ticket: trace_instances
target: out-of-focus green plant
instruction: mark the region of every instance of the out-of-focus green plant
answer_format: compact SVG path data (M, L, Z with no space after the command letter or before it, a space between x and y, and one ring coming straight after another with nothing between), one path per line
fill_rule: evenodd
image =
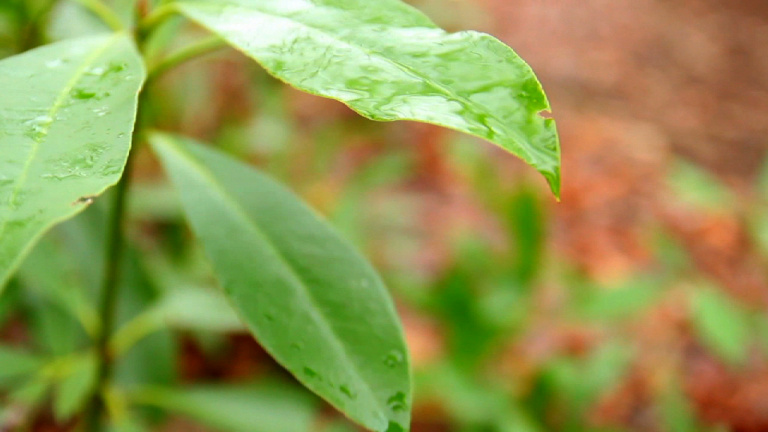
M394 306L382 281L365 259L291 192L245 163L184 137L153 131L160 122L152 108L157 103L154 86L160 76L189 60L229 44L253 59L275 77L303 91L341 101L365 117L379 121L412 120L436 124L487 139L539 169L557 196L560 188L560 153L554 122L540 115L550 107L534 73L511 49L489 35L474 32L446 33L416 10L396 0L289 0L47 1L22 0L2 3L2 36L13 40L9 50L21 53L0 61L0 285L8 285L0 301L0 320L16 309L26 309L36 346L30 351L0 347L0 385L10 391L4 420L10 423L20 407L31 408L46 400L52 389L54 414L60 422L80 417L86 430L142 430L148 420L131 415L137 405L182 412L226 430L303 430L316 408L281 391L266 387L173 389L173 343L167 328L208 331L246 327L272 356L305 386L371 431L408 431L412 401L409 357ZM132 171L143 168L136 155L147 141L180 194L182 208L211 264L230 306L202 288L191 286L181 294L160 287L189 284L168 255L147 264L134 249L139 233L124 233ZM468 297L459 269L435 307L456 318L452 342L455 352L483 354L503 323L485 323ZM517 265L507 277L524 287L535 275L537 254L528 253L541 242L533 196L521 196L511 211L522 249L515 254ZM75 30L60 18L56 33L81 35L30 50L45 40L47 22L57 14L68 17L85 13L89 24ZM213 33L168 54L182 16ZM77 215L97 201L97 208L43 236L55 226ZM144 211L163 213L162 197ZM115 184L107 206L98 198ZM471 368L476 358L457 359L458 364ZM500 421L516 423L519 419L506 413Z

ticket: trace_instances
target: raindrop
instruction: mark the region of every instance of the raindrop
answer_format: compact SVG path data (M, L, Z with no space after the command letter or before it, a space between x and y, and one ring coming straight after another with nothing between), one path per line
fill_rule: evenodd
M393 350L388 353L384 360L385 365L391 368L393 368L401 364L404 359L403 354L398 350Z
M357 396L348 386L342 385L339 388L344 395L348 398L355 400Z
M76 99L83 100L87 100L96 97L96 93L80 88L76 89L74 89L71 93L72 97Z
M45 64L46 67L52 69L58 68L64 64L64 61L61 59L57 59L55 60L47 61Z
M393 412L400 412L406 410L406 397L405 393L401 392L397 392L397 393L391 396L387 401L387 403Z
M319 379L320 377L318 373L314 370L308 367L305 367L304 369L304 373L308 378L315 379Z
M48 126L52 123L53 119L47 115L43 115L30 120L25 122L24 126L28 128L25 134L36 141L42 140L47 134L47 130Z
M97 108L93 110L93 113L97 115L98 117L102 117L106 115L110 112L108 107L100 107L102 108Z
M101 67L93 67L87 71L87 74L90 75L97 76L101 76L105 74L106 70L105 68Z

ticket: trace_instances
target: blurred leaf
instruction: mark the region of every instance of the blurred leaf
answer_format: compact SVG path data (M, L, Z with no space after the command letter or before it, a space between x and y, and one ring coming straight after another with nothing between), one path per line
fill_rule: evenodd
M677 382L672 382L663 394L660 401L662 418L667 427L666 430L673 432L696 432L701 430L696 421L696 413Z
M22 265L19 270L19 278L27 288L35 291L45 303L54 304L60 311L65 312L80 323L91 334L95 334L98 321L94 303L89 299L82 282L76 275L76 269L70 254L69 245L61 241L59 230L54 230L43 238L33 249Z
M135 398L139 404L159 407L169 411L187 416L220 431L235 432L305 432L311 430L314 419L318 412L317 405L313 399L303 392L277 384L262 384L256 386L236 386L196 387L185 389L157 388L142 390Z
M729 296L714 288L699 288L694 294L693 301L692 318L695 331L703 344L728 363L736 365L743 364L746 360L749 348L751 331L748 314Z
M116 377L121 386L126 386L142 384L167 385L172 383L176 377L176 346L174 338L166 326L162 326L148 337L138 341L130 346L128 352L120 351L124 355L117 361L115 373ZM126 254L123 273L119 315L119 324L124 325L144 313L161 298L161 292L153 283L139 258L139 253L133 249L129 249Z
M34 373L42 367L44 362L41 358L22 350L0 345L0 381L21 376L28 375Z
M605 287L599 286L587 287L592 291L584 294L578 307L579 315L588 320L609 321L626 321L650 306L659 298L664 286L662 281L641 276L635 278L622 286L614 287Z
M48 29L48 33L51 38L55 40L63 40L83 37L87 37L91 35L102 34L111 31L110 27L92 13L75 1L58 1L53 11Z
M524 188L514 195L507 205L507 226L513 236L512 240L515 247L517 265L515 271L518 280L524 285L529 285L537 274L539 268L544 245L544 232L546 220L542 206L535 192L528 188Z
M16 312L20 301L20 293L21 289L20 285L16 279L11 279L3 295L0 295L0 329L5 325L7 320L11 317L14 312Z
M363 0L325 0L284 2L279 0L254 2L243 0L176 0L177 7L192 19L207 27L259 62L274 76L306 92L340 100L362 115L374 120L417 120L448 127L489 140L516 155L535 167L547 178L555 195L560 195L560 151L554 121L540 116L540 112L550 107L538 81L529 66L508 47L490 35L468 31L450 34L437 27L424 14L396 0L380 0L374 3Z
M63 422L68 421L83 408L96 384L97 372L98 367L95 355L89 354L78 358L72 365L73 366L69 372L59 383L53 402L54 413L58 421Z
M226 300L221 293L208 289L187 287L182 289L173 290L164 297L157 309L163 320L170 326L181 329L220 332L238 332L246 328L232 307Z
M72 353L77 349L79 345L87 340L86 336L78 322L69 313L50 301L28 293L24 307L28 325L31 332L34 345L47 354L55 356L60 356Z
M678 158L672 166L668 182L676 198L702 209L713 211L721 211L734 205L734 195L721 181L701 167Z
M20 386L15 387L8 399L13 402L22 404L29 407L35 407L40 405L45 401L50 385L50 383L46 380L38 378L33 378L33 379Z
M553 358L543 370L539 380L533 402L535 409L540 409L543 404L549 409L556 407L563 412L558 418L558 425L565 430L578 430L589 407L594 403L598 396L620 382L620 378L625 372L632 358L632 350L622 344L611 342L600 347L584 358L573 358L562 356ZM545 411L538 411L538 416L546 416Z
M207 251L226 293L260 343L304 384L355 420L374 431L408 429L410 406L409 362L403 335L393 304L382 282L369 264L312 211L281 186L248 166L190 141L154 134L151 142L178 189L191 224Z
M0 61L0 112L0 129L4 133L0 140L3 150L0 154L0 255L0 287L4 284L39 237L52 226L75 215L88 206L93 197L118 181L127 158L136 111L137 97L144 75L142 59L126 34L71 40L43 47Z
M470 274L465 270L454 267L444 278L434 295L440 315L444 317L444 324L447 329L448 343L451 361L464 367L470 367L478 366L480 362L486 355L497 332L489 323L482 314L482 310L478 304L476 288L478 278L476 274Z
M469 374L451 364L446 363L433 366L422 371L417 376L416 382L417 392L423 398L436 399L445 407L451 418L464 425L477 424L487 424L497 418L497 413L506 411L508 408L503 397L498 393L482 386Z

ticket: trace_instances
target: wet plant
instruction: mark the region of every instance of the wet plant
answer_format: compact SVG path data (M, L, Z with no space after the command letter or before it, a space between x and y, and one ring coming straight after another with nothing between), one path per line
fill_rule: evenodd
M71 342L52 341L45 356L9 348L0 348L0 378L11 390L8 406L36 406L55 386L54 409L60 421L77 420L85 430L142 430L129 414L137 405L169 406L174 398L137 378L127 386L115 370L132 347L174 319L199 324L208 314L231 308L236 311L218 324L246 327L273 358L305 386L354 421L373 431L408 431L412 398L409 358L401 324L384 283L364 257L293 193L249 164L208 145L159 129L151 107L155 82L169 70L209 52L231 46L257 62L271 75L302 91L340 101L364 117L379 121L410 120L443 126L490 141L534 166L547 180L555 196L560 192L560 153L554 122L539 115L550 107L532 69L507 46L487 34L473 32L447 33L411 6L395 0L181 0L103 2L99 0L73 1L110 30L27 49L41 39L43 17L56 12L53 1L41 6L32 1L13 3L30 12L19 54L0 60L0 286L9 286L0 299L26 295L19 281L36 280L74 324ZM210 262L228 305L205 293L185 294L184 301L134 302L127 319L120 319L121 299L141 294L121 291L132 286L124 280L141 274L135 267L134 233L126 230L127 208L138 152L147 145L177 190L185 217ZM66 240L51 244L43 235L92 206L102 205L102 216L79 215L80 228L104 227L89 234L62 234ZM81 254L90 272L84 287L51 270L71 254ZM209 34L176 50L169 49L176 26L197 25ZM41 320L56 328L59 317L45 314ZM151 354L143 361L151 365L162 360Z

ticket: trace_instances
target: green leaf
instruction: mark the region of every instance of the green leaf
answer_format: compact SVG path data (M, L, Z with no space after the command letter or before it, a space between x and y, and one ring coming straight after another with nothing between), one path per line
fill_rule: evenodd
M119 180L128 155L137 104L137 96L145 75L142 59L126 34L118 34L64 41L0 61L0 195L0 287L6 281L38 238L53 225L71 217L83 210L94 197Z
M5 379L28 375L35 372L45 364L42 359L32 354L5 346L0 346L0 372L0 381Z
M69 372L61 381L58 386L58 390L54 399L54 412L57 420L63 422L70 420L73 416L81 410L87 401L88 397L96 386L98 365L95 355L89 354L77 359L77 361L72 364L72 368Z
M172 291L165 296L157 307L157 311L163 322L170 326L178 329L219 332L234 332L243 331L244 327L241 320L220 292L202 288L187 287Z
M697 291L693 300L692 320L695 330L703 344L728 363L736 365L743 364L747 359L750 340L750 326L748 314L743 310L728 296L714 288L707 288Z
M266 432L305 432L313 429L312 424L318 410L316 404L306 393L275 384L261 384L257 386L226 386L196 387L185 389L158 388L146 389L138 393L136 398L139 403L160 408L187 416L222 431L241 432L259 431Z
M229 298L259 342L284 366L304 384L354 420L373 430L394 432L408 429L410 401L409 363L403 335L392 301L379 277L367 262L326 223L288 191L251 167L192 142L155 134L150 140L181 194L182 202L194 230L199 237Z
M535 167L546 177L555 195L560 195L560 150L554 121L539 115L550 107L541 86L530 67L511 49L490 35L468 31L451 34L439 28L420 12L397 0L260 0L176 0L181 12L216 33L262 65L274 76L306 92L339 100L365 117L379 121L412 120L433 123L484 138L513 153Z

